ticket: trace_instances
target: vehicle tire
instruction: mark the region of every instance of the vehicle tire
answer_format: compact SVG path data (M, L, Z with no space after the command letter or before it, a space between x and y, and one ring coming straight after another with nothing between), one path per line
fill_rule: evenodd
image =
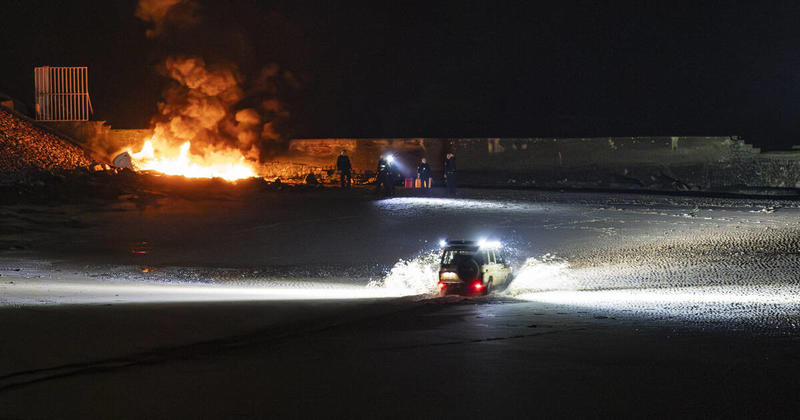
M513 274L509 274L507 277L505 282L503 286L503 290L506 290L510 285L512 281L513 283L514 277L514 275Z

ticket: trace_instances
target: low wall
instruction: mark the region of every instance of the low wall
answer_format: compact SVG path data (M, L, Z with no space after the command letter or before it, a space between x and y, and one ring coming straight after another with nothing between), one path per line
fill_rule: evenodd
M141 146L146 138L153 134L150 129L114 129L104 121L38 121L39 124L61 133L90 149L93 153L106 159L109 164L118 152L125 147L131 145Z
M290 141L287 154L275 158L272 167L283 169L283 174L267 171L267 177L287 177L287 167L297 171L298 176L304 171L325 176L333 173L336 158L343 149L348 151L356 173L365 178L374 173L378 157L384 152L392 152L409 175L413 173L421 157L427 157L437 180L441 179L444 156L448 151L456 154L459 183L486 186L519 186L677 190L725 189L744 186L757 187L794 187L800 172L798 165L784 163L735 137L713 137L535 138L428 138L406 139L297 139Z
M759 150L734 137L618 137L614 138L516 139L464 139L455 143L462 182L481 184L488 182L492 184L528 185L545 187L620 188L671 190L720 189L743 185L756 186L771 186L756 176L755 168L760 154Z
M763 153L736 137L727 136L707 137L653 137L564 138L359 138L292 139L281 153L262 165L262 175L269 179L279 178L301 180L311 173L324 182L332 182L335 177L335 161L342 150L347 150L357 179L365 183L374 175L379 155L388 152L394 153L400 170L409 176L413 176L420 159L426 157L434 173L435 180L441 180L444 158L449 151L456 154L459 183L480 186L532 186L554 188L619 188L665 190L725 190L745 187L762 188L800 188L800 151ZM84 122L53 122L44 124L73 138L110 161L118 150L127 145L140 144L151 134L150 130L115 130L103 122Z
M740 140L730 137L626 137L624 138L578 138L458 139L456 149L467 165L464 169L477 170L495 169L503 166L513 170L534 170L544 167L583 167L593 165L611 166L642 165L664 165L717 162L730 160L743 156L747 157L759 154L758 150Z
M286 152L273 158L269 166L292 165L300 165L330 171L334 171L336 161L342 150L346 150L356 174L368 176L376 171L378 158L384 153L390 152L396 157L400 170L411 176L415 173L417 164L422 157L427 157L433 171L441 171L445 152L448 148L448 141L443 139L403 138L385 139L298 139L290 140Z
M755 170L753 176L763 184L779 188L796 188L800 189L800 151L794 151L790 152L777 152L765 153L759 156L755 163Z

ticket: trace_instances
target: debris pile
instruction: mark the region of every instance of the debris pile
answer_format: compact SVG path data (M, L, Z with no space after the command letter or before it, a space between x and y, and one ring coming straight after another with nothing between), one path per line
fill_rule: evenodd
M64 170L93 167L94 161L91 156L80 147L0 107L0 172L15 172L26 169L57 170Z
M27 169L0 176L0 204L54 204L59 203L104 205L123 202L138 206L150 205L163 198L169 197L193 200L210 199L228 200L241 199L259 199L261 193L284 192L299 192L317 190L321 186L301 183L291 184L280 182L271 182L261 178L250 178L233 182L229 182L222 179L188 178L181 176L171 176L147 172L137 172L125 169L97 170L80 168L72 170L53 170Z

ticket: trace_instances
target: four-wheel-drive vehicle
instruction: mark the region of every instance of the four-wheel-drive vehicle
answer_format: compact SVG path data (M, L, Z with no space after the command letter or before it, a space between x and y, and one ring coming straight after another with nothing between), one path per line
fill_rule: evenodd
M512 269L505 261L500 244L495 241L456 241L452 240L442 242L443 249L439 274L439 281L438 286L441 294L484 295L489 293L495 288L505 288L512 279Z

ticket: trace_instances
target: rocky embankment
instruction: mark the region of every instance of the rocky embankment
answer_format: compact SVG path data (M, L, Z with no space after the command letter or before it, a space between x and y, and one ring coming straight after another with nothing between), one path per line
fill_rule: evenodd
M34 169L51 171L56 170L67 170L85 167L91 167L95 164L94 160L84 149L49 131L37 126L32 122L18 116L0 107L0 173L13 173L18 171Z

